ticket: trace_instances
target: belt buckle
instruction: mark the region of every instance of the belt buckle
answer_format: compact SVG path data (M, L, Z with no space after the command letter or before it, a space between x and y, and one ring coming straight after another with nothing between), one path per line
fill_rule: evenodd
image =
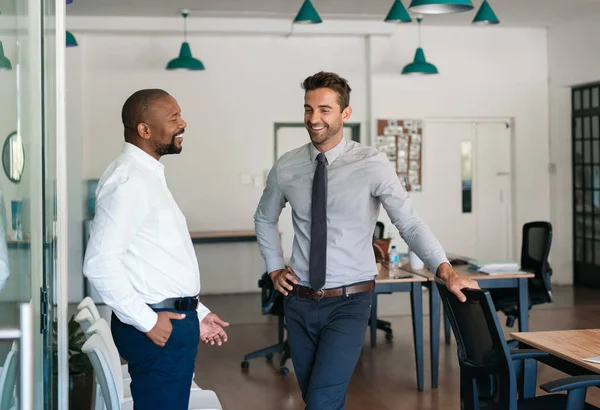
M317 295L319 295L319 297L317 298L312 298L315 300L319 301L323 299L324 295L324 291L325 290L321 289L314 293Z

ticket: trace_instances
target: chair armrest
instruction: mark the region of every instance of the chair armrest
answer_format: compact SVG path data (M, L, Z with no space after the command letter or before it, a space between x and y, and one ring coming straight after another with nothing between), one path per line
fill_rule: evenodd
M532 359L545 357L549 357L551 354L535 349L512 349L510 352L512 359L515 360Z
M600 386L600 375L586 375L582 376L576 376L568 377L552 381L544 384L539 387L549 393L553 393L561 391L567 391L585 388L589 387Z

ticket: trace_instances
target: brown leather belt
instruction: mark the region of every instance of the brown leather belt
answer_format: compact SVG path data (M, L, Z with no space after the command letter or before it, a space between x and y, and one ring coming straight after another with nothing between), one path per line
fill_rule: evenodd
M315 300L319 300L324 298L344 296L373 290L375 286L375 281L371 281L358 284L350 285L328 289L323 289L316 291L311 288L299 285L295 285L291 293L298 296Z

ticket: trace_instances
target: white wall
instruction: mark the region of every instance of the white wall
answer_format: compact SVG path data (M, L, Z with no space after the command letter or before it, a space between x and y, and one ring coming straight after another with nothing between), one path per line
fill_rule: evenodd
M372 47L373 75L373 117L378 118L432 118L509 117L514 119L513 172L516 182L513 186L513 258L518 258L520 254L522 224L534 220L547 220L550 216L548 170L548 104L546 31L539 29L460 27L435 27L423 26L422 31L422 43L427 60L437 66L440 75L424 77L410 77L398 75L402 67L413 59L417 37L415 27L404 29L391 38L374 38ZM412 196L418 213L425 219L443 205L444 197L433 203L419 200L423 194L413 192ZM434 233L439 229L460 229L450 223L444 226L430 226ZM445 172L441 169L431 170L427 173ZM452 251L452 244L444 244L448 251ZM397 237L397 231L391 230Z
M138 88L163 87L178 99L188 125L182 155L164 159L169 186L187 218L190 230L253 229L252 216L263 189L240 184L240 174L260 176L273 164L273 122L298 122L302 120L302 92L299 82L320 69L336 71L348 79L352 87L353 121L374 126L377 118L484 117L513 117L516 124L515 170L519 178L512 194L516 197L515 227L529 220L549 218L548 147L548 107L546 35L544 30L489 28L423 27L423 44L428 59L437 65L442 74L432 77L411 79L398 73L413 57L417 43L415 25L398 27L393 37L373 37L369 45L362 36L347 36L203 35L192 34L188 38L195 56L204 61L206 72L166 72L163 66L178 53L181 38L174 35L76 33L80 47L68 51L81 54L81 104L69 105L69 117L81 116L83 148L82 179L98 178L108 164L118 153L122 144L120 109L125 99ZM203 292L253 290L259 274L254 266L242 275L252 275L252 281L224 272L223 260L214 258L215 263L205 267L201 259ZM415 201L421 213L433 212L438 204L420 204L416 194ZM368 99L368 85L372 81L372 106ZM244 265L244 261L235 261L228 271ZM369 67L364 56L369 49L372 62Z
M550 158L552 163L556 164L556 173L550 176L552 213L551 218L554 230L553 253L554 276L557 282L566 283L573 283L573 258L572 249L573 243L572 210L571 113L571 86L600 81L600 55L597 49L596 39L600 36L600 28L596 20L591 22L575 22L567 23L548 29L548 49L550 96Z

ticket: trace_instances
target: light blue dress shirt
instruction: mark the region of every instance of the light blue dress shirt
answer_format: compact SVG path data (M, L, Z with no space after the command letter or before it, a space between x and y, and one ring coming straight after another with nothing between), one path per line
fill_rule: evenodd
M448 262L445 252L426 224L417 216L409 196L401 184L391 164L384 154L371 147L343 139L338 145L325 153L328 162L327 211L327 267L325 288L332 288L375 279L378 273L372 244L375 225L382 205L410 248L435 272L441 263ZM269 272L285 267L278 225L279 215L288 202L291 206L293 225L295 233L291 258L289 264L299 278L302 286L310 286L309 275L312 182L316 166L316 157L319 151L309 143L280 157L269 173L266 186L254 216L256 232L259 246Z

